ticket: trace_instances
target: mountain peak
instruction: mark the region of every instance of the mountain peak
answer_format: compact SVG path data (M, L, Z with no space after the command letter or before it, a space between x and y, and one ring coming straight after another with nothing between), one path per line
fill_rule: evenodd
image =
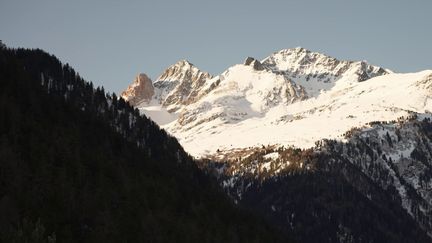
M272 55L278 54L295 54L308 53L312 53L312 51L303 47L299 46L298 47L282 49L273 53Z
M270 55L269 57L280 55L284 57L291 57L291 59L297 59L307 57L319 57L333 59L337 59L322 53L313 51L305 48L303 47L297 46L299 47L283 49L275 52Z
M135 82L139 82L146 79L151 79L144 73L139 73L136 78Z
M192 63L185 59L182 59L178 61L172 66L192 66L190 67L194 66Z
M301 47L281 50L272 54L263 60L262 64L273 71L284 75L290 79L306 88L306 90L310 96L317 96L323 91L331 89L339 80L351 83L364 81L373 77L391 73L391 71L375 66L371 65L364 61L351 61L339 60L333 57L318 52L314 52Z
M132 105L136 105L141 102L144 101L149 102L154 94L154 88L152 82L152 80L144 73L139 73L134 80L132 84L130 84L126 90L121 93L121 97L127 101Z
M300 46L298 46L294 48L289 48L288 50L294 51L297 52L311 52L311 51L307 49Z
M168 67L156 80L154 84L156 89L159 90L155 97L162 105L166 107L171 106L170 111L176 110L181 106L196 100L201 89L205 85L206 81L212 78L212 75L199 69L187 60L183 59Z
M206 72L203 72L186 59L183 59L178 61L174 64L170 66L157 78L156 82L159 81L179 81L183 79L187 76L201 75L202 74L211 78L211 75Z

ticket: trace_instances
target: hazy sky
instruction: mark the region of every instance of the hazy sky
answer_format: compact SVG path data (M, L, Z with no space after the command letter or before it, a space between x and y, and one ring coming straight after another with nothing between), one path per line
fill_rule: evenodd
M299 46L325 53L340 59L362 60L400 72L408 72L432 68L432 1L428 0L314 0L282 1L270 0L248 1L225 0L200 1L184 0L104 1L58 0L0 0L0 39L9 46L16 47L41 48L57 56L64 62L68 62L86 79L104 87L108 90L118 92L124 89L138 73L145 72L154 79L168 66L181 59L187 59L198 67L213 74L218 74L233 64L240 63L249 55L261 59L277 50Z

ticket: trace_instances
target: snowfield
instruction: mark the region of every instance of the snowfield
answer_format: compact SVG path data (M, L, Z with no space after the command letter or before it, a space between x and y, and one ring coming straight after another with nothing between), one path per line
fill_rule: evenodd
M260 112L251 104L244 103L240 105L228 102L223 106L244 114L245 119L236 122L222 116L211 121L192 126L181 126L176 120L162 127L168 131L176 137L188 152L197 157L215 153L217 149L222 150L272 144L291 145L302 148L308 148L314 146L315 141L326 138L331 139L342 139L345 132L353 127L360 127L371 121L390 121L402 116L407 116L412 112L425 113L432 110L431 102L432 90L423 89L417 85L417 82L432 74L432 70L409 74L391 74L370 79L364 82L343 84L338 84L328 91L322 93L315 98L311 98L288 105L280 104L264 112ZM212 115L220 104L215 102L207 111L202 111L201 116L210 111ZM216 95L211 98L216 100Z

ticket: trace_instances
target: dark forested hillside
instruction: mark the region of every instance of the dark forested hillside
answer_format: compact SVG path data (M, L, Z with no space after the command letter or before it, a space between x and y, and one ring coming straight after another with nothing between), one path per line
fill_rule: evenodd
M414 242L430 242L430 238L426 234L417 224L389 194L391 194L382 190L354 167L349 164L335 164L327 169L321 168L313 172L297 172L290 175L284 175L267 180L261 184L253 183L243 195L240 203L264 214L300 242ZM327 157L316 163L327 164L331 158ZM366 192L367 196L361 194Z
M407 242L432 242L429 232L432 224L431 194L432 152L432 122L425 114L387 123L374 122L366 129L353 129L347 133L347 141L325 140L319 141L315 148L304 150L291 147L268 147L256 148L245 157L226 162L200 161L199 165L218 177L221 184L229 195L240 204L264 215L299 242ZM277 154L277 159L271 160L267 155Z
M0 242L273 242L282 241L281 235L275 232L264 222L233 206L210 180L199 171L192 160L183 150L176 140L168 135L150 120L139 115L137 111L113 94L106 94L102 88L94 88L91 83L85 82L69 65L64 65L56 58L40 50L8 49L2 46L0 50Z

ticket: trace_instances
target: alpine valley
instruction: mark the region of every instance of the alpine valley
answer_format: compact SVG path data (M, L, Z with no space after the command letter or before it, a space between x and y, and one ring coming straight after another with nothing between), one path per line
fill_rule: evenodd
M215 179L235 204L262 216L280 231L289 235L299 242L432 242L432 90L432 69L414 73L399 73L361 61L344 61L299 47L276 52L260 61L251 57L215 76L201 70L186 60L182 60L169 67L154 82L145 74L139 74L134 81L120 96L177 139L187 153L191 154L200 169Z

